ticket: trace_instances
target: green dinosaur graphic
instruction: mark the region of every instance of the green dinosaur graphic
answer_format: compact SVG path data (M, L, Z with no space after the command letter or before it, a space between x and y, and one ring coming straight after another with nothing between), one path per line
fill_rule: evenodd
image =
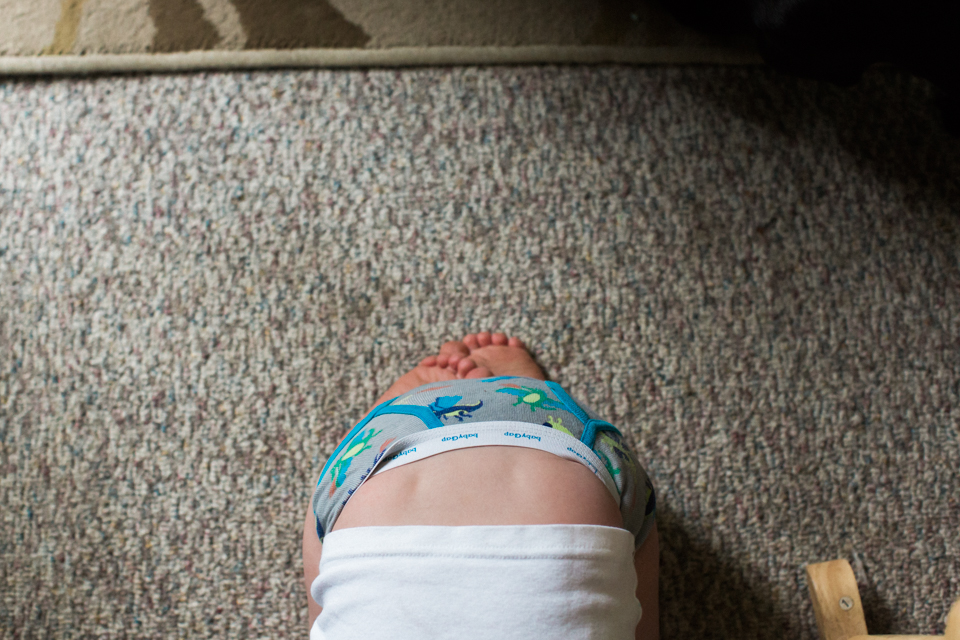
M365 450L372 448L368 443L373 438L380 434L382 430L375 431L372 427L363 435L358 434L351 443L351 445L343 452L332 466L330 472L333 483L333 487L340 487L346 478L346 473L350 466L353 459Z
M522 404L529 406L532 412L538 408L553 410L563 408L556 401L551 399L542 391L538 389L524 386L509 385L496 391L499 393L504 393L517 396L518 400L512 405L515 406Z
M568 429L563 425L562 418L555 418L552 416L548 416L547 423L544 423L544 426L547 426L571 436L575 438L577 437Z
M636 473L636 465L633 458L628 449L624 448L624 446L609 436L605 432L601 432L598 436L599 440L605 443L613 449L621 454L618 457L626 463L632 474Z
M621 469L614 469L613 465L607 455L600 451L596 451L597 455L601 458L604 465L614 480L616 475L620 474ZM617 485L617 492L620 493L620 489Z

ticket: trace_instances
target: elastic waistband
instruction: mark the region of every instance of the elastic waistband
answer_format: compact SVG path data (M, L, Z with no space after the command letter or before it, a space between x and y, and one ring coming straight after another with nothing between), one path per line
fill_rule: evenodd
M482 446L518 446L546 451L563 458L579 462L588 468L603 482L614 499L619 503L620 496L613 478L597 455L583 443L571 436L551 428L533 423L513 421L490 421L448 426L423 431L403 437L392 443L385 451L378 466L372 471L371 476L408 463L451 450Z
M478 558L517 558L612 559L622 562L624 557L632 557L634 550L634 536L624 529L599 525L579 524L543 524L539 525L493 525L437 526L415 525L354 527L331 532L325 537L322 563L357 557L422 556L452 556Z

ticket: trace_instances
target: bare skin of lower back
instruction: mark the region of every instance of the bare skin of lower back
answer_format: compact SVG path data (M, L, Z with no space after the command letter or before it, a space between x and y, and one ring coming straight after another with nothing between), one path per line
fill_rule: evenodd
M548 524L597 524L614 527L623 527L622 516L610 493L599 479L582 464L564 459L545 451L507 446L487 446L450 451L389 470L368 479L349 499L332 530L361 526L433 525L438 526Z

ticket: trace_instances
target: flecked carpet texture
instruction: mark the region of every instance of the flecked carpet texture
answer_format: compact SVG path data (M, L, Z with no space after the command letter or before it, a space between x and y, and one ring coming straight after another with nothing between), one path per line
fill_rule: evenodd
M948 606L960 593L960 217L960 145L942 134L928 84L878 69L852 90L787 78L761 68L638 68L610 66L429 69L407 71L222 74L5 82L0 87L0 623L3 637L303 637L307 631L299 539L305 506L326 456L382 389L440 343L469 331L497 328L523 338L552 377L625 429L659 490L663 638L815 638L803 565L841 557L855 565L871 633L941 633Z

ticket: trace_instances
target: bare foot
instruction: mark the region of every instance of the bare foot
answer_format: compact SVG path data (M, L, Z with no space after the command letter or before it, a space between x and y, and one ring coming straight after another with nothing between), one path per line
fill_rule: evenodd
M438 356L431 356L426 358L417 366L402 376L379 398L375 402L371 409L388 400L399 396L417 387L430 383L458 379L457 373L446 366L442 367L437 364Z
M477 369L483 368L489 370L493 376L499 376L506 375L527 377L542 380L546 379L543 371L535 362L521 341L517 338L508 338L504 333L496 333L482 332L477 334L470 334L464 337L463 343L469 350L469 357L460 359L458 366L458 372L465 366L469 372L472 367L463 363L464 359L473 363Z
M476 378L493 377L493 373L490 369L470 359L470 350L463 341L449 341L442 346L439 355L427 357L420 364L424 366L435 366L449 370L458 378Z
M417 387L434 382L468 378L484 378L505 375L521 376L544 380L544 373L535 363L519 338L509 338L503 333L492 334L485 332L477 334L469 334L461 341L449 341L442 346L438 355L425 357L418 365L402 376L375 401L373 408L389 399L397 397Z

